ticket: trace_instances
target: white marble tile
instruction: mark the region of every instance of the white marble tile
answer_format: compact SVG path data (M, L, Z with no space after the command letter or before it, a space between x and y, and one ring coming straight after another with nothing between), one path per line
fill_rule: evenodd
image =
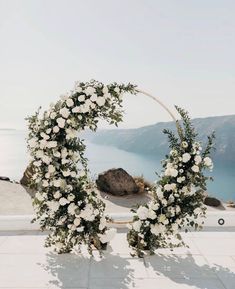
M92 258L91 262L90 273L90 278L103 278L107 277L112 278L128 278L126 279L135 278L142 278L147 277L147 274L143 259L133 258L127 255L112 254L105 254L104 258Z
M47 287L52 286L71 287L86 287L88 283L88 269L90 260L75 255L69 254L59 255L51 253L49 254L0 254L0 288L15 287Z
M147 268L148 277L154 278L161 277L172 277L172 276L180 278L180 277L184 278L203 277L216 277L216 276L213 270L202 256L194 255L166 255L160 254L162 255L158 255L147 257L145 259L146 268Z
M235 245L235 240L229 238L217 239L211 238L207 237L209 238L198 238L194 239L194 243L201 253L207 256L208 255L219 255L230 256L235 254L235 248L234 243Z
M145 289L225 289L220 280L213 278L193 278L189 279L177 278L159 278L155 279L149 278L142 279L124 280L120 278L101 278L97 279L91 279L89 289L132 289L136 288L141 289L147 288Z

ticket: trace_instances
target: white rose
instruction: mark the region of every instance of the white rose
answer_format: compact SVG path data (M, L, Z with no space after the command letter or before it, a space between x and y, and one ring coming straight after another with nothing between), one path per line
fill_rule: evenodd
M51 120L52 119L55 119L56 117L56 113L54 112L53 111L50 115Z
M48 140L50 138L46 133L42 132L41 131L40 135L43 139Z
M38 158L42 158L44 154L45 153L41 150L38 150L36 153L36 157Z
M60 198L59 202L61 206L63 206L69 203L69 202L66 198L62 197L63 198Z
M191 166L193 167L191 168L193 172L198 173L199 171L199 167L197 165L193 165L195 166Z
M82 105L80 108L81 113L86 113L90 111L90 106Z
M139 219L138 221L135 221L132 225L133 229L137 232L140 232L140 230L142 223Z
M137 212L136 212L140 220L144 220L147 219L148 215L148 208L144 207L145 206L140 206L137 210Z
M53 183L55 187L60 187L61 183L61 179L57 179L56 181L55 179Z
M49 165L48 168L48 172L50 173L54 173L55 171L55 167L53 165Z
M164 232L165 230L165 226L161 224L154 224L156 225L151 225L151 233L157 236L158 235Z
M67 209L68 213L72 215L73 215L77 214L75 212L78 207L78 206L74 204L76 203L70 203L70 204Z
M91 95L95 93L96 92L95 88L94 88L90 86L86 88L85 91L86 95Z
M40 201L43 201L44 199L43 195L41 193L37 192L35 195L35 198Z
M55 151L54 150L53 155L58 158L61 156L60 153L61 152Z
M73 113L77 113L81 112L81 110L79 106L77 106L73 108L72 111Z
M85 100L85 95L83 94L78 96L78 101L80 102L84 102Z
M96 102L98 105L99 106L103 106L105 103L105 98L103 97L98 97L96 101Z
M106 219L103 215L100 220L99 229L99 230L103 230L106 226L107 224Z
M66 100L66 103L68 107L72 107L74 105L74 101L70 98Z
M47 144L48 149L49 148L53 148L57 147L57 141L49 141Z
M63 118L68 118L68 117L70 114L70 112L68 108L64 107L65 108L60 109L60 114L61 114Z
M106 86L104 86L102 90L103 94L105 94L109 92L108 87Z
M48 206L51 211L54 212L58 210L59 208L59 203L56 201L51 201L47 203Z
M38 143L38 140L35 138L31 138L28 142L29 146L32 148L36 147Z
M79 218L75 218L74 220L74 224L75 226L79 226L81 222L81 219Z
M178 171L176 169L172 168L167 168L165 172L165 175L168 176L177 177L178 173Z
M53 132L55 133L59 132L60 128L58 126L54 126L56 127L53 127Z
M65 124L65 119L60 117L61 118L59 118L56 120L58 124L58 125L60 128L64 128Z
M183 162L186 163L191 159L191 155L188 153L184 153L182 157Z
M53 196L54 196L55 199L59 199L62 195L59 191L56 191Z
M120 93L120 91L119 87L115 87L114 91L117 93Z
M49 165L50 161L51 163L51 158L45 155L42 157L42 161L47 164Z
M157 216L155 212L151 209L150 209L148 213L148 218L152 219L152 220L156 219Z
M97 95L96 94L92 94L90 98L91 101L94 102L97 100Z
M68 170L66 171L62 171L63 176L66 177L70 176L70 171Z
M161 188L159 186L156 191L156 193L159 199L161 200L164 196L164 195Z
M195 162L197 165L201 163L202 159L201 156L197 155L197 157L196 155L194 159L195 161Z
M209 167L213 165L213 163L211 159L212 158L206 157L205 157L203 161L205 165L205 166Z

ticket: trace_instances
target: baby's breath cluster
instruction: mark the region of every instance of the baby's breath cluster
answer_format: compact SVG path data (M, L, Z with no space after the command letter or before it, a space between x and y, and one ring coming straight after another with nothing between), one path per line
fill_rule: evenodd
M63 95L57 103L51 104L50 108L41 115L39 110L35 115L28 118L29 127L28 146L32 160L31 163L33 169L32 186L36 191L36 193L33 203L36 213L36 218L40 223L42 229L51 231L46 241L47 246L54 246L59 253L68 252L84 243L88 245L88 249L91 251L93 246L99 249L111 239L115 233L113 229L107 229L104 213L105 205L97 196L88 177L87 160L84 156L84 152L86 147L82 139L78 138L77 134L86 128L96 131L98 120L105 119L110 123L117 125L122 119L122 96L125 92L136 94L135 86L130 84L126 85L114 83L107 86L99 82L93 80L89 82L77 82L74 88L70 93Z
M214 134L208 137L208 143L203 151L201 143L196 140L197 136L186 111L178 107L176 107L182 119L182 124L178 124L178 128L179 138L173 132L165 129L164 133L168 135L171 150L169 154L163 162L163 169L159 179L156 183L154 191L154 199L149 203L145 205L139 206L137 210L133 210L134 214L133 223L129 226L128 241L134 252L132 253L142 256L144 250L149 250L153 254L155 249L165 247L171 248L185 245L179 233L182 228L192 227L197 230L202 228L203 220L206 210L203 204L204 194L206 190L206 182L209 178L204 175L204 170L213 168L212 160L209 156L213 145Z

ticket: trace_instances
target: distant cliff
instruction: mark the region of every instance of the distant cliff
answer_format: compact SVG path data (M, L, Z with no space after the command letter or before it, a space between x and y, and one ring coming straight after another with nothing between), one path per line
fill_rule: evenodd
M161 122L156 124L135 129L123 129L103 130L99 130L95 133L86 135L93 143L114 146L123 150L124 150L141 154L164 156L163 155L168 152L168 145L166 136L162 132L164 128L175 130L175 124L172 122ZM216 150L214 153L214 157L217 161L230 162L235 162L235 115L228 116L224 116L203 118L198 118L193 120L194 125L199 134L199 138L204 142L206 141L206 136L215 130L216 135Z

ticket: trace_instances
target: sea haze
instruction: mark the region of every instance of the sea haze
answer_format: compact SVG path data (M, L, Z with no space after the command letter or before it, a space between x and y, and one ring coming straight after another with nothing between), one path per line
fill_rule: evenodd
M110 168L116 168L121 167L128 171L131 175L142 175L147 179L154 182L157 178L155 171L160 172L161 168L161 160L164 156L164 154L146 155L139 153L128 152L110 145L96 144L87 139L85 142L87 146L86 156L89 160L89 167L92 179L95 179L99 173ZM14 130L0 130L0 176L8 176L12 179L16 180L20 180L29 160L26 145L26 132ZM208 190L210 194L218 197L223 200L235 200L235 166L232 164L222 164L217 160L212 175L216 179L208 184Z

